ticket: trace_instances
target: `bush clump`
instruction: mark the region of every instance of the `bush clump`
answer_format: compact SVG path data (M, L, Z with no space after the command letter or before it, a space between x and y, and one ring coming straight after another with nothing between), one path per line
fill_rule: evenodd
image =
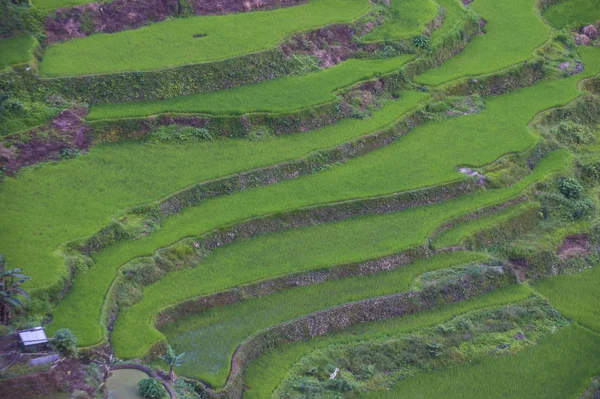
M75 355L77 352L77 339L70 329L64 328L56 331L54 338L53 344L57 351L62 354L69 356Z
M145 378L138 382L137 386L140 393L144 398L158 399L162 398L166 396L166 392L161 382L154 378Z
M583 192L583 188L581 184L576 179L569 177L560 180L558 185L559 191L562 194L567 198L572 199L579 199Z

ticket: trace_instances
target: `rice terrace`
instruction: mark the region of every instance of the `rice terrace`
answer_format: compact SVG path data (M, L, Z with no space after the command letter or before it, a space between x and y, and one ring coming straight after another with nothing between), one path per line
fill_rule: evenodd
M0 399L257 398L429 398L600 399L600 0L0 0Z

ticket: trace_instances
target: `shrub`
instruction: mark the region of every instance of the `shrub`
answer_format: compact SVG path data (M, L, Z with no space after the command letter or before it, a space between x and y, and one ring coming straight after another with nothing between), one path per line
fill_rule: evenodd
M570 121L563 121L551 129L551 133L556 137L558 141L566 145L577 144L589 144L595 141L592 131L587 126Z
M198 128L191 126L184 126L173 124L169 125L161 126L151 134L151 140L169 143L175 143L196 142L202 140L213 140L213 138L209 131L205 128Z
M141 380L137 385L140 393L143 397L148 398L162 398L167 394L161 382L154 378L147 378Z
M564 195L567 198L572 199L576 199L580 198L583 191L583 187L576 179L569 177L560 180L558 186L560 193Z
M413 45L418 48L423 49L429 49L430 47L430 41L428 37L424 35L421 34L413 37Z
M57 351L63 354L68 355L73 355L77 353L77 339L75 335L69 329L65 328L56 331L54 338L53 344Z

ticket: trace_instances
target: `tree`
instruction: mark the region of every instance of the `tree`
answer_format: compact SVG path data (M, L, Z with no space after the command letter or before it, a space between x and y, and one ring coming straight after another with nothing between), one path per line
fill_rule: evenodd
M30 278L20 273L22 269L17 269L5 270L5 261L0 253L0 324L7 325L10 317L10 313L13 309L23 306L20 297L30 300L25 290L24 290L19 286Z
M167 350L165 354L161 357L165 363L169 366L169 378L172 384L175 382L175 377L173 369L182 365L184 361L185 352L178 355L177 356L174 350L170 345L167 345Z

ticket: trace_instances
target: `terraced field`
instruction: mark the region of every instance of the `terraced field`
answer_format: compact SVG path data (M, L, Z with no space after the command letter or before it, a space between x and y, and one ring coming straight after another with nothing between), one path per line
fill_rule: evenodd
M595 2L572 0L560 2L426 0L322 0L261 2L184 0L156 4L125 0L87 5L80 1L38 1L4 5L8 32L0 31L0 209L0 249L8 268L22 268L31 299L11 310L1 335L42 324L49 336L73 332L82 357L71 361L81 369L60 389L97 397L103 378L95 365L142 363L149 369L169 371L161 355L185 353L172 378L158 372L173 398L509 397L514 398L579 398L600 373L599 247L600 99L594 89L600 79L600 39L593 38ZM56 389L21 380L18 397L50 396ZM0 396L15 392L11 374L0 374ZM102 7L114 15L111 30L101 25Z

